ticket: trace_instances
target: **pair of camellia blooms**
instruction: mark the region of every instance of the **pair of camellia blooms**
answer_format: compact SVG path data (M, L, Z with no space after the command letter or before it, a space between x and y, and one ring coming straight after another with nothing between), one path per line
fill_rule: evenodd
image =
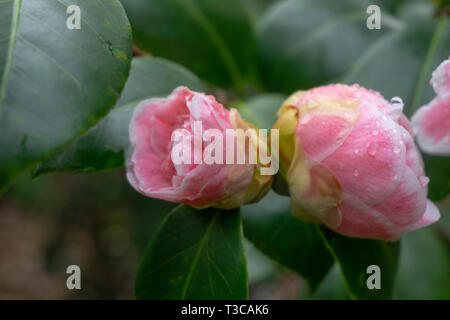
M443 62L433 73L431 83L437 95L428 105L421 107L412 118L412 126L402 111L402 104L388 102L377 92L354 85L333 84L294 93L283 104L278 112L278 119L273 128L279 130L279 172L275 177L260 175L257 164L174 164L170 158L173 145L171 138L173 131L180 128L190 128L193 121L201 121L204 129L215 129L224 132L228 129L249 128L254 126L241 119L237 110L228 111L211 96L191 91L185 87L177 87L166 99L152 99L141 102L135 110L130 126L131 152L127 162L127 177L133 188L147 196L190 205L199 209L209 207L231 209L261 199L273 184L290 195L293 214L303 220L323 224L341 234L354 237L395 241L404 233L426 226L438 220L440 216L438 209L427 197L427 185L429 180L425 175L422 158L414 142L415 133L422 149L430 153L450 155L450 59Z

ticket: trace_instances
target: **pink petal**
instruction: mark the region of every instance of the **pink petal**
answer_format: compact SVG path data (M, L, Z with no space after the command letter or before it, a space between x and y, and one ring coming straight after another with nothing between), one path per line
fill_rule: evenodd
M400 144L401 139L400 127L390 118L385 115L374 105L361 108L361 114L351 133L341 147L323 161L322 163L329 168L338 180L344 192L354 195L367 205L375 205L392 193L400 181L405 163L405 147Z
M319 162L331 154L344 143L345 140L352 130L353 125L343 118L333 115L322 114L312 117L307 122L302 124L297 127L296 134L300 140L304 151L309 158L317 162Z
M387 217L396 227L401 227L419 221L425 210L426 204L425 200L426 196L426 188L422 186L414 172L408 167L404 167L404 171L400 182L395 189L387 198L382 200L382 202L373 208Z
M429 200L427 199L425 212L423 216L419 221L408 226L401 231L406 232L408 232L413 231L432 224L436 222L440 219L440 214L439 210L435 204Z
M339 207L342 213L342 221L339 227L335 229L335 231L344 235L353 237L377 239L389 241L396 240L400 235L393 223L382 214L376 210L362 203L357 197L347 194L343 194L343 200Z
M431 84L438 96L439 95L450 95L450 59L447 59L441 63L433 73L432 75Z
M412 118L412 124L417 137L418 143L422 150L431 154L446 155L450 155L450 94L447 96L436 96L429 104L422 107L416 112Z

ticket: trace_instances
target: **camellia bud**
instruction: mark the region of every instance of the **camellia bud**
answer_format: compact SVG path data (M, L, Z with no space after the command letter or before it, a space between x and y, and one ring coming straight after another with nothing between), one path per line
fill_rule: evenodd
M284 102L278 113L278 120L274 126L280 133L280 175L287 185L290 195L293 214L304 220L323 224L339 233L354 237L388 240L397 240L402 233L414 230L437 221L440 216L437 207L426 198L428 178L424 174L423 164L420 154L416 148L408 119L402 113L403 104L399 98L395 98L388 102L377 92L365 89L357 85L350 86L337 84L296 92Z
M214 207L226 209L236 208L246 203L257 201L271 188L272 175L261 174L262 165L258 162L257 155L262 150L267 151L267 139L261 138L254 126L243 120L236 109L228 111L211 96L191 91L185 87L178 87L165 99L151 99L141 102L135 109L130 126L131 151L127 161L127 177L131 185L138 191L146 196L190 205L199 208Z
M436 97L430 101L427 105L423 106L416 112L412 118L412 125L417 137L418 144L422 150L430 154L445 155L450 156L450 58L441 63L432 75L431 84L436 93Z

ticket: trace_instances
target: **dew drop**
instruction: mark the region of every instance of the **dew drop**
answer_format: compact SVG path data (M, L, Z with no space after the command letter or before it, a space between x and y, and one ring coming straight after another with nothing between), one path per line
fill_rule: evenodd
M356 178L359 174L358 170L354 170L353 174Z
M395 154L399 154L401 151L401 149L400 148L396 146L395 148L394 146L394 150L393 150Z
M374 156L375 156L377 152L377 148L378 149L376 144L372 143L371 143L368 148L367 151L368 154L373 157Z
M379 132L377 131L379 130L373 130L372 133L374 136L377 136Z
M354 150L354 154L358 154L359 153L359 149L355 148Z
M428 184L430 180L427 176L421 176L419 179L420 182L423 187L425 187L427 184L428 186Z
M404 104L401 98L399 97L393 97L390 101L391 104L397 106L395 107L403 108Z

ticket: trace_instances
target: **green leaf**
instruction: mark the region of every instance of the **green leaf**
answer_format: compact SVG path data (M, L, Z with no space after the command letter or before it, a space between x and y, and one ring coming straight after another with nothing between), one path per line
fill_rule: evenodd
M170 94L177 86L185 86L194 91L207 92L207 88L197 76L187 69L178 64L165 59L152 57L139 57L133 59L129 78L127 82L120 98L116 105L118 107L134 102L140 101L149 97L164 97Z
M125 153L129 146L129 141L128 126L136 103L131 103L114 109L94 127L81 137L60 151L54 154L49 158L37 164L33 172L33 178L45 173L59 171L86 172L94 172L112 170L123 167L125 162Z
M5 189L15 177L34 164L68 143L94 125L113 107L121 92L128 76L131 57L131 30L125 12L118 0L104 1L81 0L68 2L64 0L2 0L0 4L0 72L0 190ZM69 4L78 4L81 9L81 30L69 30L66 26L66 20L69 16L66 11Z
M280 196L271 191L259 203L243 206L241 210L243 216L245 236L260 250L268 256L284 266L298 273L307 280L311 293L315 290L333 264L333 259L324 244L320 234L314 224L304 222L294 217L290 211L290 202L289 198Z
M245 76L252 74L254 67L254 38L249 16L245 4L239 0L141 0L122 0L133 27L134 39L139 47L155 55L168 58L184 65L200 76L213 83L226 86L233 84L236 88L241 89Z
M343 280L338 264L334 264L316 291L313 295L308 294L307 290L301 290L299 296L300 301L301 300L349 300L348 290Z
M405 234L402 238L399 268L394 297L398 299L450 299L450 252L447 243L441 240L432 228L426 228L414 232Z
M396 13L399 18L403 20L407 20L412 21L422 19L428 19L434 15L435 11L432 1L428 0L399 0L400 4L396 7Z
M416 2L429 2L429 0L380 0L375 3L380 6L382 9L381 14L383 14L383 9L387 9L391 12L396 12L400 10L404 7L412 4ZM372 4L372 3L373 2L369 3Z
M198 210L181 205L168 214L153 238L142 259L136 277L135 286L136 298L141 299L244 299L248 297L246 262L244 253L241 217L238 210L226 211L215 209Z
M438 201L444 199L450 192L450 175L448 174L450 171L450 157L440 156L434 156L423 153L422 156L424 161L426 174L430 179L428 186L428 197L433 201Z
M181 66L163 59L146 57L133 59L130 75L122 95L115 108L93 128L73 143L47 160L38 164L34 172L34 176L53 171L63 171L86 172L110 170L124 167L125 153L129 146L129 140L128 127L134 108L140 100L152 97L166 96L177 86L184 85L196 91L205 91L205 87L197 77Z
M276 121L277 117L276 115L283 102L286 97L281 94L261 94L250 99L242 103L235 104L238 109L241 115L244 119L252 123L259 128L270 129Z
M340 266L342 275L346 284L350 297L354 299L388 299L392 297L398 261L399 251L399 242L389 242L374 240L350 238L338 234L326 228L321 228L324 240L331 253ZM368 278L372 273L366 274L367 268L372 265L377 265L381 271L381 289L368 289L366 282Z
M274 275L278 271L278 267L275 262L265 255L255 247L251 242L244 238L244 246L246 255L248 274L248 282L250 286L261 282L265 280Z
M266 88L272 90L289 94L300 89L306 89L334 80L350 69L354 62L362 55L371 44L394 28L400 27L401 23L389 16L387 12L383 12L381 30L369 30L366 26L367 15L366 10L368 5L365 1L306 0L302 1L290 0L278 2L268 10L260 23L257 36L260 73Z
M441 216L439 220L434 226L436 229L440 231L441 235L445 238L447 238L447 240L450 244L450 197L447 198L447 199L441 202L438 206L440 210Z

